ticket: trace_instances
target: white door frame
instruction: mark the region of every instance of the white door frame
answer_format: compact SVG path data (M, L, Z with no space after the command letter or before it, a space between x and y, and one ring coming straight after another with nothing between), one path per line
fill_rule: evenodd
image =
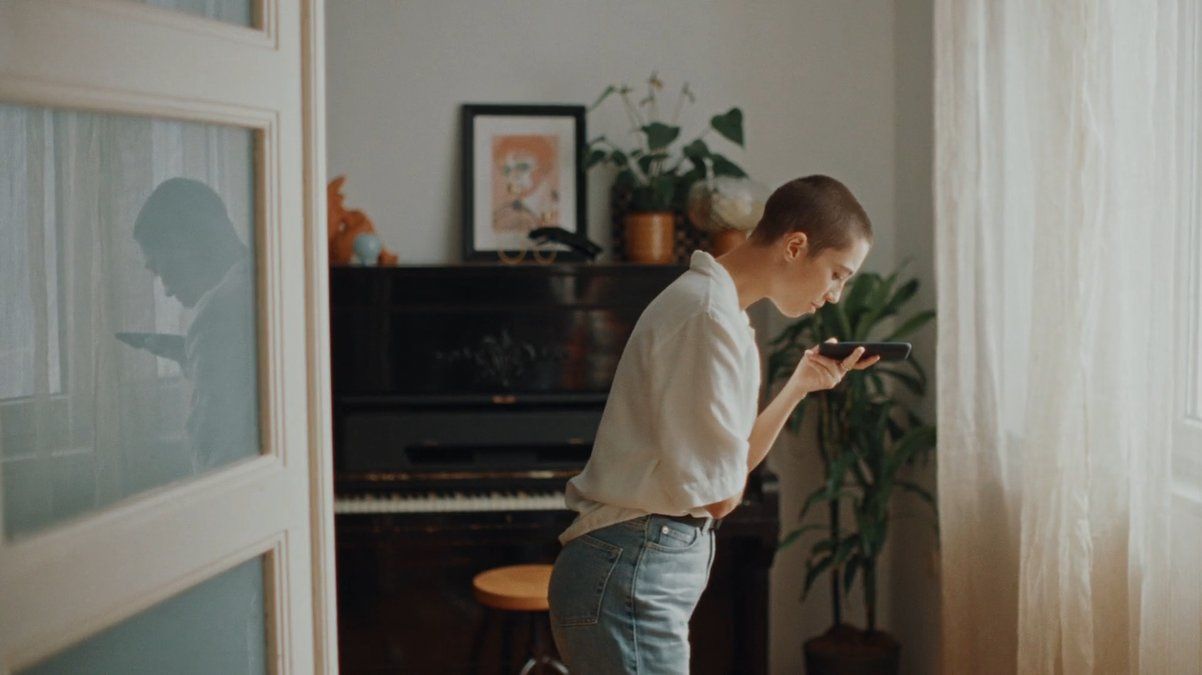
M301 0L302 42L301 50L302 66L304 146L306 321L309 418L310 532L312 562L314 671L318 673L338 673L336 606L336 572L334 548L334 512L329 324L327 208L326 198L324 4L323 0Z
M265 555L269 669L275 673L337 672L333 537L325 196L323 11L321 0L258 0L259 28L244 28L124 0L0 0L0 102L160 117L246 127L258 131L256 217L261 422L264 454L191 480L154 489L33 536L10 542L0 539L0 674L24 668L247 559Z

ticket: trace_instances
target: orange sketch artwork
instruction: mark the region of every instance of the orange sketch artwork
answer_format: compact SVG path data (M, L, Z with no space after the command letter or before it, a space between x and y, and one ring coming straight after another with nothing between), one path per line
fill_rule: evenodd
M499 135L492 138L491 157L492 226L495 233L524 233L537 227L559 224L559 195L558 138L554 135Z
M346 264L350 262L354 253L354 240L360 233L375 233L374 224L361 210L345 210L344 205L345 196L340 192L346 176L339 176L330 181L327 190L328 222L328 241L330 264ZM396 254L386 249L381 249L377 261L378 265L395 265L398 259Z

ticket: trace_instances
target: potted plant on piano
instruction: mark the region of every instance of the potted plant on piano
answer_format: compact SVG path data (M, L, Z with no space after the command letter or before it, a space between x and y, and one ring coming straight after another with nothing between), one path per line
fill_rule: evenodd
M616 169L611 202L615 214L624 213L623 228L617 233L624 242L625 258L633 262L670 263L675 259L676 222L683 217L685 201L694 183L712 176L746 177L746 173L721 153L711 149L705 139L711 130L728 142L743 147L743 112L737 107L711 117L709 125L687 144L681 139L680 114L685 104L695 102L695 97L688 84L684 84L672 105L672 115L664 118L659 107L664 84L653 72L647 81L647 94L636 102L634 89L627 85L609 85L590 107L590 112L616 93L629 123L634 146L621 147L619 143L603 135L590 140L584 159L586 169L606 163Z
M783 537L779 547L808 544L803 599L824 574L830 579L833 626L825 633L804 643L807 675L897 673L901 646L877 625L877 563L887 541L896 491L912 493L929 506L933 517L935 502L933 495L908 477L907 468L919 461L928 461L934 451L935 429L918 415L913 402L926 394L927 378L921 365L913 358L898 363L882 363L863 371L851 371L837 388L808 395L789 418L790 429L798 434L807 415L814 423L814 438L823 468L823 482L805 498L797 527ZM918 280L864 273L855 280L839 303L831 303L790 325L773 341L768 365L770 382L787 379L804 349L833 337L843 341L900 340L912 334L935 318L931 309L907 314L907 305L918 289ZM859 580L867 625L863 630L844 623L842 605Z

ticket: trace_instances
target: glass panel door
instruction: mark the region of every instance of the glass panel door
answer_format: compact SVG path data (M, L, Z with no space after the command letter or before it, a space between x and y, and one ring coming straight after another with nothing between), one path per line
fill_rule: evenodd
M326 390L324 173L320 164L321 0L152 0L4 0L0 8L0 313L0 673L21 673L309 673L335 670L332 569L332 508Z
M259 453L254 256L254 133L244 128L119 115L0 105L0 192L9 196L9 207L0 212L0 250L7 260L0 268L5 320L0 326L0 461L3 465L4 535L11 539L99 509L139 493L212 470Z

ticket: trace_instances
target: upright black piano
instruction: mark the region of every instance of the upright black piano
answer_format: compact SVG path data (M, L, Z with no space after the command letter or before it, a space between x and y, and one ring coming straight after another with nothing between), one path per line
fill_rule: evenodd
M573 519L562 503L565 482L585 465L620 353L639 314L685 268L670 266L566 264L549 266L335 267L330 276L336 511L335 526L341 672L349 673L512 673L524 661L525 625L491 621L472 596L471 579L479 571L505 564L553 562L559 548L557 536ZM743 504L723 521L710 584L691 623L694 673L767 673L769 571L779 534L777 479L762 465L751 475Z

